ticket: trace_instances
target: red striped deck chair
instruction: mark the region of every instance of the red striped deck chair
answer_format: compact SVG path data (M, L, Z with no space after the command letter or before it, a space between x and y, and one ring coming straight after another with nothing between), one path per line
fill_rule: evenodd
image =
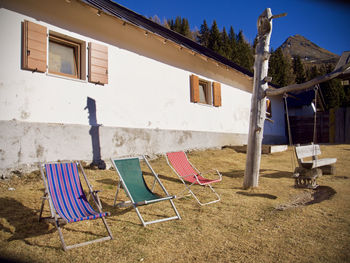
M113 239L112 234L107 224L105 217L110 213L101 211L102 208L100 200L97 194L98 191L93 191L92 187L89 183L82 166L79 162L68 162L66 163L52 163L40 164L40 169L45 187L45 191L39 217L39 221L43 220L47 220L53 223L57 228L62 245L65 251L69 249L89 244L94 242L98 242ZM68 246L65 243L62 232L61 226L68 223L76 222L86 220L98 219L101 218L108 232L108 236L94 240ZM88 201L82 187L79 174L79 169L80 169L88 187L93 200L95 203L98 211L95 211ZM51 215L50 217L42 217L44 206L46 200L48 201L50 209Z
M220 197L210 184L222 181L222 176L219 171L214 169L204 173L200 173L189 161L186 155L183 151L179 152L171 152L166 154L167 163L173 170L184 184L185 188L183 192L187 190L195 199L200 205L205 205L213 203L220 201ZM194 193L191 188L194 185L198 185L206 187L206 185L217 198L213 200L205 203L202 203L199 199ZM216 172L217 179L207 179L202 175L211 174Z

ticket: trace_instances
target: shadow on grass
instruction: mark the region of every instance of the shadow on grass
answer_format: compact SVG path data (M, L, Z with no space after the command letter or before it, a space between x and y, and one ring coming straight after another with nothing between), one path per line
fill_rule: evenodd
M107 179L96 180L97 182L102 183L107 185L111 185L115 186L119 183L117 182L119 181L112 179L109 178Z
M240 192L235 192L238 194L246 196L255 197L260 197L270 199L277 199L277 196L268 194L260 193L251 193L239 191Z
M244 170L232 170L228 172L221 172L222 176L224 176L232 178L243 178L244 176Z
M158 174L158 176L161 180L165 180L178 183L182 183L179 178L175 178L160 174ZM143 172L143 175L148 176L154 177L153 176L153 174L149 172Z
M44 220L39 222L39 216L37 211L27 207L18 201L12 198L5 197L0 199L0 218L4 218L7 223L4 224L0 223L0 230L13 235L7 239L7 242L18 240L22 240L26 244L31 246L56 249L61 249L61 247L51 246L47 244L43 245L30 242L26 239L58 232L54 225ZM114 215L121 215L132 210L132 208L127 208L122 210L104 203L103 211L107 211L110 210L112 216L105 217L110 219ZM77 232L99 237L104 235L97 234L92 231L86 230L87 231L77 230L74 227L74 223L63 225L63 229L72 232ZM48 208L48 203L44 203L47 210ZM47 211L42 216L48 216Z
M247 151L247 147L246 145L244 146L223 146L222 149L227 149L225 148L231 149L237 152L238 153L246 153Z
M285 178L292 178L293 173L291 172L284 171L272 170L266 170L262 169L261 171L260 169L260 173L268 171L271 171L271 173L265 174L261 174L262 177L270 178L274 179Z
M22 240L29 245L34 245L24 239L28 238L44 235L55 232L57 230L53 228L51 229L50 224L46 222L39 222L39 217L36 211L32 209L25 206L16 200L12 198L4 197L6 198L0 198L1 209L0 210L0 218L4 218L12 227L10 228L5 226L0 223L0 229L13 235L6 241ZM13 226L14 230L11 230Z
M320 186L315 189L313 195L312 193L313 200L312 200L308 202L304 204L306 205L311 205L317 203L319 203L323 201L331 199L337 192L332 188L328 186Z
M105 212L109 212L110 214L111 215L105 218L110 218L116 216L116 217L127 213L132 210L133 210L133 208L132 206L123 208L121 208L117 206L113 206L113 204L111 204L107 203L102 200L101 201L102 207L102 211ZM121 202L122 200L121 201L118 197L117 203ZM126 197L125 197L122 199L128 200L130 200ZM120 192L125 190L121 189L120 188Z

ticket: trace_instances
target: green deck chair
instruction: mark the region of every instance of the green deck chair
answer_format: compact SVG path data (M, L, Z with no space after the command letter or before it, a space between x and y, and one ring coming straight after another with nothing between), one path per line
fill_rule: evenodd
M181 218L174 204L172 199L177 197L169 195L163 184L161 182L157 174L153 170L145 156L141 157L116 159L112 158L112 162L118 174L120 179L118 184L116 193L114 201L114 206L117 205L121 207L131 206L131 205L135 208L136 212L142 223L144 227L149 224L172 220ZM138 208L138 206L146 205L167 200L170 202L175 212L176 216L145 222ZM164 192L166 196L165 197L161 197L153 193L148 187L145 181L141 170L140 163L141 158L144 160L155 178L152 190L154 188L157 181ZM130 200L130 201L123 202L116 204L118 194L121 186L122 186Z

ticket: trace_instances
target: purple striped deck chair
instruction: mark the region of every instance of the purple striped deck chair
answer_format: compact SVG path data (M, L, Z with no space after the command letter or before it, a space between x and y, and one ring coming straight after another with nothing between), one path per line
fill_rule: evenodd
M222 176L218 170L212 170L202 173L200 172L191 164L186 155L184 151L178 152L170 152L166 154L166 159L168 164L183 183L185 187L184 191L188 190L189 192L195 199L200 205L205 205L213 203L220 201L220 197L213 188L211 184L222 181ZM205 203L201 202L197 196L196 197L191 187L194 185L200 185L205 187L208 186L211 191L211 193L215 195L216 199L209 201ZM217 177L216 179L208 179L202 175L209 174L213 174L215 173Z
M38 221L45 220L51 221L57 227L62 246L65 251L72 248L89 244L95 242L99 242L112 239L114 239L105 219L109 214L108 212L102 212L102 206L96 191L93 191L92 187L89 183L82 166L79 162L69 162L65 163L52 163L40 164L40 169L43 179L45 187L45 191ZM68 223L76 222L86 220L98 219L101 218L108 232L108 236L94 240L68 246L65 243L61 229L61 226ZM88 187L91 195L96 205L98 212L93 208L88 201L82 187L79 174L79 169L80 169ZM51 215L50 217L42 217L45 201L46 199L49 204Z

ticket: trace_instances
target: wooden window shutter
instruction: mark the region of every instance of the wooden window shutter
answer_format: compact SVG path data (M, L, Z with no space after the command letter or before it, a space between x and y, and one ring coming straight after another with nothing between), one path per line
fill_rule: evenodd
M190 90L191 102L192 102L196 103L200 101L199 90L199 80L198 76L194 75L191 75L190 78Z
M95 43L89 42L88 46L89 48L89 53L88 51L89 57L89 69L88 76L89 82L100 84L108 84L108 47L104 45L102 45Z
M22 68L24 69L41 72L46 72L47 60L47 28L38 24L26 20L23 22L22 53Z
M266 101L266 117L271 118L272 116L271 100L267 98Z
M217 82L213 82L212 86L213 88L213 104L215 107L219 107L222 106L221 99L221 84Z

